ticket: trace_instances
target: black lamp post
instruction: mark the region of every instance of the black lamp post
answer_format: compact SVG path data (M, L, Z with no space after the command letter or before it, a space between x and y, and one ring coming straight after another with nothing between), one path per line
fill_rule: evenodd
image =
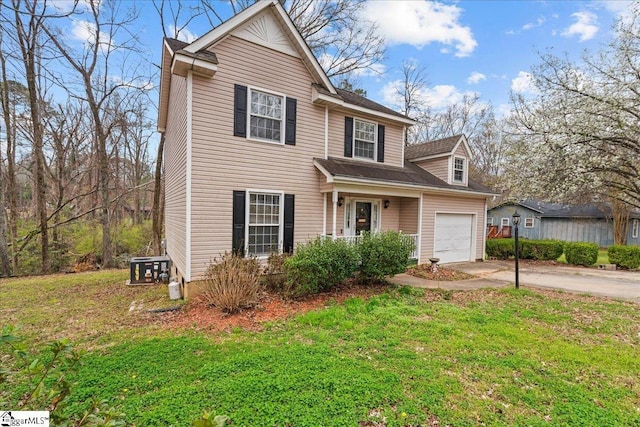
M519 226L521 216L516 210L512 216L513 223L514 227L515 245L515 285L516 289L519 289L519 246L518 242L519 232L518 226Z

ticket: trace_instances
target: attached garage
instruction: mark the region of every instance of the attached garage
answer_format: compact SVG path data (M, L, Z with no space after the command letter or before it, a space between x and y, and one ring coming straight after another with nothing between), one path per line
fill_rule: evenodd
M440 263L444 263L470 261L474 261L475 255L473 252L474 244L473 238L474 224L474 214L436 213L435 223L434 256L440 259Z

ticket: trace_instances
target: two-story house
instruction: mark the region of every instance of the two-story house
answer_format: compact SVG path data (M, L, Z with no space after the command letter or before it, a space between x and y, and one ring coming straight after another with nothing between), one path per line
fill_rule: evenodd
M354 93L335 88L277 0L258 2L190 44L167 38L163 46L158 128L165 138L166 222L167 251L173 262L173 272L185 286L186 297L190 295L189 284L201 278L212 259L229 250L262 257L272 252L293 251L296 245L320 235L351 239L364 231L399 230L414 237L417 244L416 256L421 263L435 256L446 262L483 259L486 200L494 193L468 178L470 152L464 135L404 148L405 133L414 120Z

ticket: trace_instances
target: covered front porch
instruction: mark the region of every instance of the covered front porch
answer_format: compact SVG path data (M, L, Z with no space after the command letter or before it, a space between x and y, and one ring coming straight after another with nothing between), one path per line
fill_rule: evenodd
M332 186L337 187L323 192L323 232L325 236L357 243L364 232L379 232L389 230L398 231L410 237L414 242L415 248L411 258L420 259L420 205L420 192L401 194L379 188L365 187L346 188L342 186Z

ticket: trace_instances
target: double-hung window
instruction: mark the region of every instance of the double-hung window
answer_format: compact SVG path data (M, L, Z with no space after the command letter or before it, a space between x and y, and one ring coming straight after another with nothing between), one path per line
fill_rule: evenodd
M247 248L248 254L256 256L266 256L270 254L279 252L282 228L281 225L281 211L282 195L277 193L267 193L249 192L249 199L248 203L249 211L247 228L248 232L248 244Z
M282 96L271 94L264 92L250 89L250 138L280 143L282 142L283 107L284 101Z
M632 238L637 238L639 234L639 225L640 227L639 221L638 219L634 219L632 223Z
M458 157L454 158L454 182L462 183L464 182L465 170L465 160L466 159Z
M524 228L534 228L534 218L532 217L526 217L524 221Z
M358 119L354 119L354 157L375 160L376 144L376 124Z

